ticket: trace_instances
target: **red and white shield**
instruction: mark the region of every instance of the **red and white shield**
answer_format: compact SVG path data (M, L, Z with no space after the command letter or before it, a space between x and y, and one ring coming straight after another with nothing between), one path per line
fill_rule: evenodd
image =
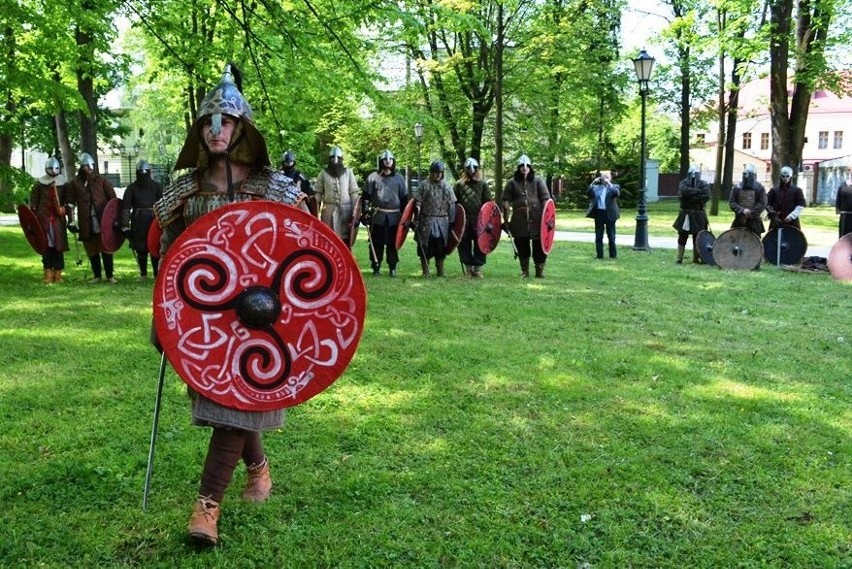
M500 240L502 231L502 215L500 209L494 201L488 201L481 206L477 219L475 228L476 234L477 244L481 252L487 255L495 249Z
M180 377L195 391L226 407L252 411L265 411L298 405L326 389L343 373L355 354L363 331L366 308L366 289L359 269L348 247L322 221L294 207L267 201L233 203L204 215L189 226L170 247L161 264L154 291L154 326L167 358Z
M554 242L556 227L556 213L554 199L548 199L544 204L542 213L540 234L542 251L546 254L550 254Z

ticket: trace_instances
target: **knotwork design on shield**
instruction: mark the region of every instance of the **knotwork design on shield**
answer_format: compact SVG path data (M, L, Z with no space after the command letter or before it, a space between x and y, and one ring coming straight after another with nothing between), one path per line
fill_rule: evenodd
M324 390L342 374L355 354L363 329L366 307L366 291L361 274L347 246L321 220L293 207L264 200L227 205L199 218L184 231L166 253L155 288L154 319L158 337L168 359L180 377L197 392L225 406L249 411L266 411L300 404Z

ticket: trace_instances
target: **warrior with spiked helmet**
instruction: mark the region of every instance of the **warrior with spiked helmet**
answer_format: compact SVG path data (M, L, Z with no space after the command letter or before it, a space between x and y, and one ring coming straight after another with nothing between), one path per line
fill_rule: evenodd
M396 161L392 152L387 148L379 157L377 170L369 175L363 192L362 219L369 228L370 262L374 276L379 276L384 255L386 254L390 277L395 277L399 256L395 246L396 233L400 222L402 210L408 201L409 193L405 180L396 170Z
M467 276L475 278L482 278L482 269L486 262L486 254L482 252L477 241L476 226L480 211L483 205L494 200L494 195L488 183L481 176L480 164L475 158L469 157L465 161L461 178L455 185L454 191L465 212L466 221L464 231L458 246L459 258Z
M73 218L73 206L69 203L67 181L62 173L59 160L51 156L45 164L45 174L37 179L30 193L29 206L34 213L44 233L47 243L46 251L41 255L44 273L43 283L62 282L63 278L62 274L65 267L64 253L69 250L68 241L66 230L68 220Z
M550 196L547 186L541 178L536 176L529 157L525 153L519 158L515 172L505 185L502 195L504 222L510 233L518 253L522 277L529 277L529 263L532 256L535 266L535 277L543 278L547 255L541 247L541 219L544 206Z

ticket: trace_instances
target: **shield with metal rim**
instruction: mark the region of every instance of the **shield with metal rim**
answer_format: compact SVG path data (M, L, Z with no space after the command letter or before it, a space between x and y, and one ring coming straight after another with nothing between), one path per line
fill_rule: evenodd
M171 246L162 261L154 290L154 323L160 344L175 371L193 390L226 407L251 411L265 411L298 405L317 395L338 379L353 358L363 332L366 306L366 292L361 273L347 245L318 219L294 207L267 201L232 203L202 216L188 227Z
M158 258L160 255L160 243L162 235L162 228L158 220L154 219L150 225L149 228L146 241L148 251L152 257Z
M466 214L462 205L456 202L455 207L455 217L453 222L449 227L449 233L447 243L445 247L445 254L448 255L455 250L464 234L466 223Z
M486 255L493 251L497 246L500 240L502 232L501 228L502 224L502 218L500 209L494 201L488 201L482 205L478 214L475 228L477 245L481 252Z
M47 237L35 213L26 204L18 204L17 209L18 217L20 225L28 242L35 252L42 255L47 251L49 245Z
M831 248L827 261L828 268L832 277L843 282L852 282L852 232L842 237Z
M410 199L403 210L401 216L397 229L395 241L395 248L399 251L405 243L409 230L412 226L415 207L415 199Z
M120 230L118 226L120 222L123 202L118 198L113 198L107 202L101 215L101 237L105 253L113 253L120 249L125 240L124 234Z
M542 250L545 254L549 254L552 249L555 237L556 225L556 213L554 199L548 199L544 205L542 213L540 233Z
M357 239L362 209L362 201L359 197L356 201L353 211L352 218L350 222L349 243L349 248L353 247Z
M743 228L734 228L724 232L716 238L713 248L713 256L716 263L721 269L742 270L753 270L759 267L762 255L762 248L760 239L755 233Z
M716 239L715 235L710 230L702 230L696 235L695 239L697 251L702 261L707 265L712 266L716 264L713 254L713 251Z
M782 226L771 230L764 236L762 241L764 258L769 262L775 265L799 265L803 258L807 249L807 241L803 233L794 227L787 226L787 227Z

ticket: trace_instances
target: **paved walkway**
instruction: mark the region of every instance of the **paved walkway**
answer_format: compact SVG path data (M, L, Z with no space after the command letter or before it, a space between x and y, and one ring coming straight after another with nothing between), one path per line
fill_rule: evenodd
M562 241L585 242L590 243L594 243L594 233L585 232L556 231L556 239ZM666 237L652 236L648 235L649 248L673 249L677 249L677 243L676 236ZM810 244L805 255L810 256L828 257L831 247L811 246ZM4 214L0 214L0 226L14 226L18 225L18 220L17 215ZM628 234L622 233L617 235L617 242L622 246L632 246L634 241L634 237L632 233Z

